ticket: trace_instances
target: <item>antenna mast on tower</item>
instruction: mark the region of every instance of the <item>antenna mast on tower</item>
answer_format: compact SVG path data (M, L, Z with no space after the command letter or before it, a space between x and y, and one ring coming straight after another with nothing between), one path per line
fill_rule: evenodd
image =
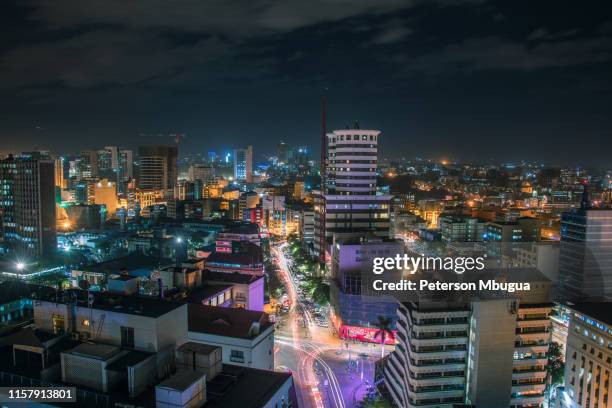
M326 211L325 196L327 192L326 183L327 161L327 134L326 126L327 104L327 97L325 93L322 98L322 130L321 141L320 172L321 206L319 218L319 227L320 231L319 236L319 259L321 262L325 262L326 233L325 235L326 227Z

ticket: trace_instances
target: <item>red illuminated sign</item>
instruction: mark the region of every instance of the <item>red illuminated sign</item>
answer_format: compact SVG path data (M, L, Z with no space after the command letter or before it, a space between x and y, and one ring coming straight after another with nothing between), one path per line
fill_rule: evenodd
M379 329L373 328L369 328L353 326L341 325L339 329L339 337L346 339L351 339L361 341L363 342L378 343L380 344L381 340L381 336L375 337ZM396 330L392 331L393 335L393 339L389 335L385 340L385 344L392 345L396 344L395 338Z

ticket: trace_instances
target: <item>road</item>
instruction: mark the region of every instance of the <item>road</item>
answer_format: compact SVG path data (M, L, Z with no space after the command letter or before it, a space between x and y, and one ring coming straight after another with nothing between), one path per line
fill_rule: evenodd
M285 244L270 249L276 258L280 278L285 284L291 304L290 311L281 318L275 333L275 361L277 370L289 370L293 373L298 403L301 408L350 408L363 398L368 387L373 381L375 360L379 357L380 349L377 345L346 344L332 333L330 329L317 326L313 317L303 303L304 299L299 296L295 279L291 272L290 261L285 255Z

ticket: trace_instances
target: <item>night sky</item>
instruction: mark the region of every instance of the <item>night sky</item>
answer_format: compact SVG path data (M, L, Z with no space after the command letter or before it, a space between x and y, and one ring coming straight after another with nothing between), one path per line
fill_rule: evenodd
M411 0L217 0L133 1L117 0L20 0L2 2L0 48L0 152L38 148L70 153L111 144L135 147L140 144L173 142L169 137L144 136L140 134L187 133L181 149L203 153L254 144L256 158L272 152L280 139L318 149L320 130L320 100L325 91L329 99L329 128L344 127L358 120L362 126L383 130L381 151L389 157L429 157L488 162L492 160L540 160L552 164L612 166L612 7L609 2Z

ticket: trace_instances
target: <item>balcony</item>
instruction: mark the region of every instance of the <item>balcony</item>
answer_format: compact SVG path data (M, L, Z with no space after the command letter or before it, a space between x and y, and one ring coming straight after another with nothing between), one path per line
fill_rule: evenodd
M385 381L387 388L388 389L390 393L392 398L396 404L396 405L401 406L404 398L399 396L404 394L400 394L400 390L404 389L403 388L399 388L399 386L392 377L390 377L388 373L385 371Z
M514 371L512 375L512 379L514 380L533 379L537 378L538 379L545 379L547 375L546 368L540 369L530 369L518 371Z
M401 374L401 371L393 364L389 363L385 365L385 372L390 375L387 376L391 378L392 378L394 382L398 384L398 385L404 382L403 379L404 378Z
M413 310L410 312L413 321L418 320L424 320L446 318L468 318L471 311L465 310L457 310L453 311L443 310L437 311L433 310L429 311L419 311Z
M544 396L542 395L538 395L534 396L525 396L515 397L511 398L510 406L511 405L527 405L536 404L540 406L544 400Z
M396 397L400 395L405 387L405 386L401 381L401 377L396 376L395 372L391 370L388 366L385 366L384 372L384 376L386 384L388 389L394 391L391 393L396 394Z
M550 314L552 310L552 306L529 307L527 307L521 306L520 308L519 306L519 315L540 314Z
M468 334L466 330L456 331L440 331L437 330L433 331L423 331L417 332L413 331L412 334L411 339L416 339L420 340L427 339L442 339L447 338L468 337Z
M461 358L465 359L467 356L467 350L451 350L429 351L417 351L411 350L410 354L413 359L423 361L421 360L436 359L457 359Z
M521 366L546 366L548 363L548 359L545 357L540 357L538 358L529 358L519 359L513 360L513 365L514 367Z
M447 364L442 363L434 365L419 366L410 364L410 370L416 373L425 373L435 371L440 373L448 371L452 372L457 371L463 371L467 368L465 363L453 364Z
M468 340L467 336L461 336L457 337L443 337L432 339L422 339L410 338L410 344L417 347L429 346L452 345L458 345L467 344Z
M547 341L549 340L551 333L549 332L536 332L534 333L517 333L516 336L516 340L520 342L525 342L542 340Z
M438 323L440 324L422 325L413 325L412 328L413 331L418 333L435 332L448 331L446 332L455 331L465 331L469 330L469 323Z
M441 372L435 372L429 373L428 377L415 378L417 377L411 373L408 382L414 387L420 387L447 386L451 385L452 386L461 385L465 384L465 372L449 372L445 373Z
M530 346L521 346L515 347L515 351L519 353L525 353L529 352L535 354L540 354L547 353L550 346L546 345L532 345Z
M409 388L408 393L409 397L414 400L418 400L434 398L441 398L460 397L464 397L464 389L447 390L417 391L411 391Z
M546 386L546 385L542 383L543 384L531 384L513 385L512 388L512 393L517 393L532 392L543 393Z
M526 320L518 320L517 323L517 327L519 328L536 327L549 328L551 325L551 321L548 319L530 319Z

